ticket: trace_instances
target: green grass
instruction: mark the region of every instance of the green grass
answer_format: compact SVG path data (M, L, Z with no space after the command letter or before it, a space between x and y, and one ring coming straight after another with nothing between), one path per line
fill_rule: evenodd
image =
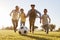
M0 30L0 40L60 40L60 32L49 32L49 34L44 33L46 32L39 31L35 31L35 33L34 34L30 33L29 33L26 35L19 35L19 33L17 31L16 33L12 30Z

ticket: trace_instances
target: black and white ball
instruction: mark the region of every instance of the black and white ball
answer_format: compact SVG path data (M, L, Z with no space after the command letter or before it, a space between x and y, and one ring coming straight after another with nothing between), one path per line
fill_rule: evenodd
M28 30L28 28L24 26L21 26L19 29L19 34L25 34L23 35L27 34Z

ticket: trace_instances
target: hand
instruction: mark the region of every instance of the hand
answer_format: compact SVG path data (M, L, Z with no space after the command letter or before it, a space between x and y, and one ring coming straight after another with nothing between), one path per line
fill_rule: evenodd
M41 24L41 19L40 22Z
M10 15L11 17L11 14Z
M50 21L49 22L50 24Z

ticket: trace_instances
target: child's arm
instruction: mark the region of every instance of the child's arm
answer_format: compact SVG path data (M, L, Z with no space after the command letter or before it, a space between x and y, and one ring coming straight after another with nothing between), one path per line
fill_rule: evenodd
M49 16L48 15L49 21L50 24L51 20Z
M29 10L26 16L27 18L30 14L31 10Z
M26 17L25 12L24 14L25 19Z
M49 17L49 22L50 24L51 20Z

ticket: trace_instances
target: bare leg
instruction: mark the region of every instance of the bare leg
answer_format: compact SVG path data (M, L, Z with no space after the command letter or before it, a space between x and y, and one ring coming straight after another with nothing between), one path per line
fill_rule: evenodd
M25 26L25 22L23 22L23 26Z
M20 26L22 26L22 22L20 22Z
M32 33L34 33L34 26L35 20L33 20L32 23Z
M14 27L14 32L15 30L15 20L12 19L12 23Z
M30 33L31 31L31 21L29 21L30 23Z
M18 20L16 20L16 24L15 31L18 26Z

